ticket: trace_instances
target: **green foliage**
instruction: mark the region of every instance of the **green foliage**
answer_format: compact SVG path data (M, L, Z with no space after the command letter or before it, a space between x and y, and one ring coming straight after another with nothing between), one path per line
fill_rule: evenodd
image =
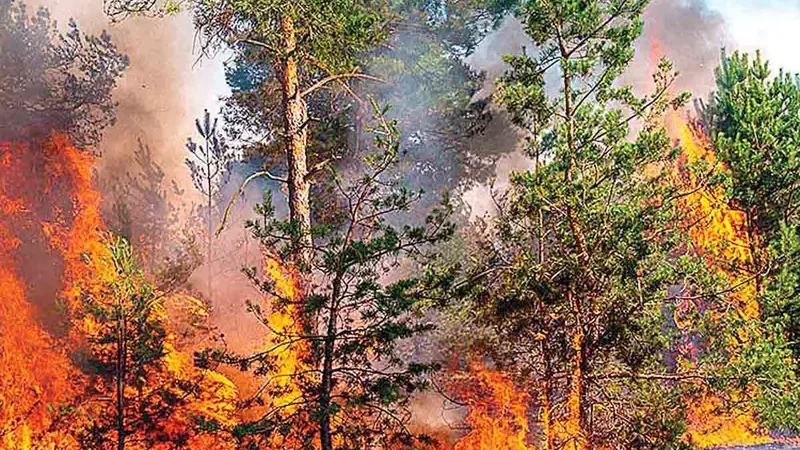
M754 59L738 52L728 55L723 52L720 66L716 70L717 88L704 112L705 117L717 155L725 167L723 183L727 200L731 207L743 212L747 220L745 232L751 244L749 249L750 261L738 268L746 276L755 279L761 316L756 320L736 325L743 328L749 338L744 342L742 358L728 369L738 379L742 389L749 387L754 394L751 399L760 418L766 426L787 430L800 430L797 414L800 404L800 386L797 379L800 348L797 343L800 336L800 300L797 295L800 242L798 238L798 205L797 172L800 167L800 130L800 86L797 76L782 71L773 76L766 61L757 53Z
M283 0L217 0L190 2L189 6L195 13L195 22L209 46L224 45L254 45L262 51L264 56L281 58L286 44L281 29L281 19L290 18L294 21L297 38L298 48L292 56L296 57L307 70L310 66L333 73L346 73L355 69L358 55L370 49L385 38L387 31L386 6L384 2L369 0L305 0L290 2ZM223 16L229 18L224 23L219 20Z
M709 298L704 310L695 313L695 328L678 330L670 315L684 296L704 291L714 285L700 261L682 254L686 235L681 232L677 188L669 181L677 153L658 121L667 108L681 106L688 96L668 96L676 74L668 61L662 60L654 77L655 93L641 99L617 80L633 58L633 43L642 30L641 14L648 1L591 1L545 0L525 2L518 15L539 52L505 57L510 68L499 81L498 97L514 121L527 135L524 148L535 163L534 169L512 175L510 189L496 199L501 211L475 256L474 283L467 292L482 324L491 327L496 342L491 348L499 363L534 391L550 397L556 420L565 420L566 401L576 383L583 387L580 401L581 427L590 446L621 448L683 448L683 386L668 379L680 380L682 375L672 360L689 358L674 343L708 325L707 314L716 309L715 299ZM633 137L630 124L639 124ZM558 80L552 88L547 80Z
M759 52L751 62L748 55L735 52L729 56L723 52L721 64L716 70L717 88L705 112L710 128L715 148L721 161L725 163L729 176L726 185L727 194L734 206L745 212L766 240L772 240L780 233L781 223L797 221L797 174L800 167L800 82L796 76L781 71L773 77L767 62L762 60Z
M311 119L308 125L310 139L308 156L311 167L323 161L343 168L361 148L369 146L369 136L362 132L370 113L365 97L373 97L392 106L391 117L396 118L403 137L403 150L413 156L401 167L407 180L429 191L439 191L444 186L453 186L465 179L485 179L490 172L469 151L468 139L481 131L489 119L487 102L471 102L483 82L482 75L472 70L462 58L472 52L479 41L514 4L509 1L405 1L386 2L380 8L386 31L365 50L353 54L354 68L377 79L341 79L305 97ZM245 155L262 160L265 166L280 170L284 163L281 151L282 134L276 132L283 124L281 97L276 62L272 54L259 46L235 45L235 58L226 65L227 80L233 91L225 100L226 131L232 143L241 147ZM317 172L313 207L317 219L328 220L326 204L333 198L325 181L326 172ZM322 64L305 65L301 74L301 86L308 87L331 74L340 73ZM434 178L428 172L432 166L438 169Z
M85 298L85 314L96 324L87 338L88 347L86 361L95 372L95 395L99 397L105 395L115 400L99 410L89 410L90 420L78 436L84 448L113 448L119 438L115 432L121 426L125 433L150 440L158 418L176 405L170 399L169 386L160 384L155 376L162 371L166 352L164 345L167 334L162 321L163 305L160 297L146 280L140 269L132 248L124 239L110 236L108 242L114 272L112 278L105 281L100 291ZM139 393L135 398L133 392Z
M166 331L158 317L163 311L162 301L145 278L131 247L123 238L111 237L109 243L115 275L109 284L103 298L90 297L86 299L86 312L102 325L107 325L101 332L89 338L90 343L97 346L96 358L89 357L94 367L99 368L101 373L114 377L120 376L116 361L104 350L109 346L116 348L120 344L119 340L124 336L125 344L130 353L125 356L131 361L131 380L143 382L148 371L159 365L164 355L164 343Z
M420 226L391 224L402 220L420 194L404 187L390 169L399 161L399 136L394 122L386 119L386 109L380 109L373 103L375 111L374 145L358 166L358 176L334 178L346 219L338 224L314 228L315 255L312 273L301 298L287 298L275 281L254 268L246 271L270 299L271 314L281 312L297 324L296 328L279 329L271 325L267 314L260 305L251 302L250 309L269 328L273 349L245 357L216 351L202 356L208 361L221 361L269 378L281 373L280 357L290 350L301 356L305 369L286 375L303 392L295 407L288 409L278 401L286 386L268 382L256 403L267 405L267 411L260 420L237 427L242 441L272 440L278 435L299 446L319 438L323 421L329 423L334 448L396 448L397 442L408 442L408 448L420 438L407 430L410 395L426 387L428 374L438 367L434 362L404 358L403 349L432 329L433 325L425 315L423 306L452 280L429 270L408 278L393 279L392 274L411 261L424 265L436 257L435 244L448 239L455 230L449 222L450 205L446 202ZM279 255L292 253L292 223L272 217L275 210L267 204L257 209L264 218L247 224L264 246Z
M181 447L192 437L203 435L215 438L225 430L220 421L225 415L207 416L216 413L213 402L231 401L220 392L225 386L181 361L169 331L163 295L148 282L132 247L122 238L108 234L106 244L109 249L109 260L104 262L110 264L113 271L95 285L82 287L84 291L83 307L78 318L84 325L85 339L81 355L89 381L86 391L75 400L74 409L63 414L82 418L74 424L63 424L76 434L82 448L99 450L117 448L120 441L151 448L164 445Z

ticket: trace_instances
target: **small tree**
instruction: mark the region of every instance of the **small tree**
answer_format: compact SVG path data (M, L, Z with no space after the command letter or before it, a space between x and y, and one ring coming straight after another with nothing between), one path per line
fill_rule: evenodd
M259 305L251 305L252 310L271 332L271 344L268 350L244 357L216 354L219 358L266 377L258 398L267 407L260 420L242 425L239 433L257 441L280 442L284 448L304 448L312 444L324 450L359 448L387 449L413 445L416 438L406 427L410 416L406 409L410 394L425 386L425 375L436 367L427 361L406 360L397 353L402 344L416 338L433 327L422 314L424 302L448 279L424 270L419 276L390 282L386 279L407 258L425 262L434 256L430 245L447 239L454 229L447 221L448 207L436 211L423 226L392 226L420 195L400 186L392 169L398 159L398 137L394 123L384 119L385 110L376 110L376 150L363 158L363 174L350 180L336 178L345 220L338 225L320 228L316 239L313 278L309 284L301 285L299 292L274 275L262 281L254 269L248 272L272 301L272 314L265 314ZM249 224L256 236L279 257L291 252L291 223L272 219L271 206L259 209L265 216L265 222ZM287 355L296 355L298 362L286 363Z
M166 332L158 318L161 311L161 303L156 293L143 279L142 274L138 271L131 247L126 242L119 239L113 239L110 245L111 257L115 271L115 280L109 284L106 298L87 298L88 319L95 320L100 329L88 338L92 351L88 362L103 376L101 383L110 382L101 388L113 391L113 414L101 416L88 427L81 441L90 448L111 448L106 444L113 440L113 448L124 450L127 436L136 433L140 424L134 425L133 411L140 412L140 407L129 404L130 389L141 392L150 387L145 384L149 374L157 369L165 354L164 343Z
M208 295L210 299L213 295L213 237L214 233L213 212L217 195L227 180L229 165L233 159L233 153L229 151L223 139L218 134L216 117L212 123L209 111L205 109L202 119L195 119L196 128L202 139L202 143L198 144L189 137L186 146L192 156L184 161L190 170L194 186L203 196L205 200L206 216L206 261L208 273Z
M111 237L109 243L109 262L114 271L96 287L86 290L80 323L86 334L85 363L92 379L87 392L80 397L81 402L72 414L82 419L76 433L83 449L98 449L153 448L166 444L180 446L195 441L195 448L220 448L222 444L215 439L223 414L216 413L224 403L232 400L232 388L229 394L220 393L226 383L220 377L198 371L186 362L181 362L182 357L172 344L166 324L163 296L145 280L130 245L121 238ZM210 406L204 403L209 398L219 405ZM201 434L209 445L199 445ZM73 423L64 423L68 427L74 427Z

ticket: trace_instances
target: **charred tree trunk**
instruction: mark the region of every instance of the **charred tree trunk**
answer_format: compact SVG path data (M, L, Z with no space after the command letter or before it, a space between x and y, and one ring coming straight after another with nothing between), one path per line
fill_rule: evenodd
M341 275L334 280L330 306L325 333L322 367L322 376L320 388L320 413L319 424L320 430L321 450L333 450L331 430L331 400L333 389L333 365L336 333L337 333L338 300L341 290Z
M310 183L308 179L307 152L308 137L307 128L308 113L306 104L301 94L296 51L296 36L294 20L291 16L287 15L281 19L281 26L285 55L283 55L281 79L283 98L285 140L288 169L288 185L290 220L296 228L294 242L296 263L305 271L311 262L312 248L310 209Z
M117 324L116 363L116 397L115 401L116 407L117 450L124 450L125 446L124 395L126 372L126 355L127 351L126 346L126 316L121 305L119 305Z

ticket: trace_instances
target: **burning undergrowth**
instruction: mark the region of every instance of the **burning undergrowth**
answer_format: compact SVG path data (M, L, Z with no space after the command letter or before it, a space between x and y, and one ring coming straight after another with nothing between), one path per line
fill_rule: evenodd
M145 280L131 278L118 256L100 215L101 196L94 186L93 155L72 145L65 134L53 134L47 141L7 142L0 144L0 163L4 175L0 184L0 234L2 245L0 329L4 330L0 342L4 367L1 378L0 412L3 447L13 449L44 448L51 444L64 448L80 448L93 442L95 432L106 426L103 417L124 417L122 428L133 440L151 443L148 448L158 448L181 438L201 449L219 446L212 434L194 429L199 418L222 425L230 422L235 389L223 376L194 368L190 355L177 348L169 318L165 314L165 305L184 310L197 307L197 303L184 296L165 297L153 290L147 310L135 310L125 302L135 302L140 294L126 294L119 287L131 283L145 290ZM141 344L159 335L162 343L152 349L145 368L136 343ZM105 410L112 408L115 392L121 392L122 405L116 415ZM144 329L157 333L146 339L139 336ZM115 391L113 380L119 380L126 389ZM130 370L123 370L120 361L131 365ZM160 419L147 427L146 421Z

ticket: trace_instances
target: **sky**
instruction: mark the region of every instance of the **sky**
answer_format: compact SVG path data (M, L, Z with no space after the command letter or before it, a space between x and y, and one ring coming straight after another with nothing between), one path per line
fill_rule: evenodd
M775 69L782 67L791 72L800 72L800 51L796 43L800 34L800 1L796 0L705 0L706 5L720 14L724 19L729 36L734 42L736 49L753 52L759 48Z

